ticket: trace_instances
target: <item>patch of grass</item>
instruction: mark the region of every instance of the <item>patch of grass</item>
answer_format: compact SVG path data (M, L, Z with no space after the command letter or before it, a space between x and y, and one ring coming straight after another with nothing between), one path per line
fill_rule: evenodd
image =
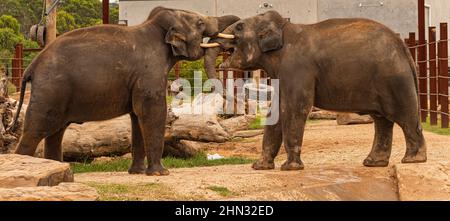
M250 124L248 128L251 129L263 129L265 125L264 126L265 122L265 117L264 117L260 115L256 115L256 117Z
M206 188L210 190L211 190L217 193L221 196L225 197L235 194L226 187L220 186L210 186Z
M253 160L241 157L229 157L221 159L215 160L207 160L206 154L202 153L197 155L192 158L186 159L180 159L171 157L167 157L162 160L165 167L170 169L171 168L183 168L192 167L213 166L224 165L247 164L253 162ZM71 168L74 173L99 172L120 172L127 171L131 163L131 159L118 158L111 161L105 162L79 163L71 163Z
M99 195L100 195L99 200L106 201L125 201L148 200L168 200L183 199L186 197L179 196L173 193L173 191L168 187L161 184L155 183L144 183L127 185L123 184L107 184L90 182L86 184L96 189Z
M428 117L426 123L422 123L422 126L425 131L427 131L441 135L445 135L450 136L450 128L441 128L441 123L439 119L438 121L438 125L431 125L429 119Z

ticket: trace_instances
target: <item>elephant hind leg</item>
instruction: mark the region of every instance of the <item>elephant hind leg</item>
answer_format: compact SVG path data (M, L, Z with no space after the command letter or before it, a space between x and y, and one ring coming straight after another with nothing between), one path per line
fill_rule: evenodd
M422 132L422 128L418 116L417 117L408 119L402 122L398 122L403 131L405 137L406 145L406 152L404 158L402 159L402 163L419 163L427 161L427 151L425 140Z
M392 145L393 127L394 123L383 117L379 117L372 115L375 125L375 132L373 144L372 149L368 157L364 160L363 165L370 167L383 167L389 165L389 160L391 153Z
M50 159L58 161L63 161L62 141L63 139L64 133L67 127L63 127L57 132L56 133L45 138L44 156L46 159Z
M44 139L45 135L46 134L40 133L28 132L24 132L21 137L15 151L15 154L27 155L32 156L34 155L38 145L41 140Z
M61 145L56 145L63 136L64 130L61 131L61 128L65 128L67 126L64 122L64 117L58 112L53 110L49 110L47 106L41 105L37 105L30 104L27 110L24 121L23 132L16 149L15 153L18 154L33 156L35 152L40 141L45 138L50 136L49 141L48 139L49 144L52 148L46 148L49 152L52 149L56 149L52 147ZM48 153L50 157L50 155L56 159L56 158L60 159L56 150L55 154Z

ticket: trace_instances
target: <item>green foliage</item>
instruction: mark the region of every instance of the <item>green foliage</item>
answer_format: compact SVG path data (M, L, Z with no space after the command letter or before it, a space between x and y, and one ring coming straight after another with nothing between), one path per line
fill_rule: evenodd
M207 160L206 154L198 154L192 158L186 159L180 159L171 157L167 157L163 159L163 163L165 167L170 168L183 168L190 167L209 166L213 166L231 164L245 164L250 163L254 161L246 158L238 157L231 157L215 160ZM105 162L81 163L71 163L71 166L74 173L97 172L114 172L127 171L131 163L131 159L118 158L111 161Z
M7 28L11 29L14 33L18 35L20 32L20 25L18 21L13 17L10 15L2 15L0 18L0 29L3 29Z
M251 129L263 129L265 125L264 126L265 119L264 117L258 114L255 119L251 122L248 128Z
M73 15L69 13L64 10L58 10L57 13L57 34L60 35L66 32L76 29L78 26Z

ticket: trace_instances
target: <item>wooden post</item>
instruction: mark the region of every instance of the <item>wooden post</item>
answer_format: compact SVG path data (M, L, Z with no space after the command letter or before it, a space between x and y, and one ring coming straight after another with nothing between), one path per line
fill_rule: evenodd
M438 53L439 55L439 95L441 107L441 128L449 128L449 109L448 105L449 105L448 76L448 36L447 23L440 23L440 34L439 49Z
M421 121L425 123L428 113L428 106L427 93L428 89L427 84L427 61L426 63L427 57L426 49L425 30L425 0L418 0L418 37L419 43L418 50L418 57L417 62L419 66L419 90Z
M46 24L46 29L45 44L46 46L56 39L57 30L56 27L57 7L56 5L55 7L50 13L47 17ZM52 6L53 0L46 0L46 10L47 10Z
M436 43L436 28L434 27L429 27L429 63L430 75L429 79L430 89L430 124L433 125L437 125L437 110L438 112L437 105L438 101L437 90L437 85L438 83L436 71L437 69Z
M20 91L21 85L21 81L23 74L23 45L19 43L15 47L15 52L14 57L12 63L12 82L16 87L16 92Z
M102 4L103 20L103 24L109 24L109 0L102 0Z

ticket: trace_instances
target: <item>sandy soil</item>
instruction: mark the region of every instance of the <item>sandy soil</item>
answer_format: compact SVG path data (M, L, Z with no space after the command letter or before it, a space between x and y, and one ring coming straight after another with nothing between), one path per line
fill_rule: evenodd
M368 168L363 166L362 162L369 152L371 148L374 133L373 124L361 125L338 126L335 121L310 122L305 132L302 159L305 165L305 170L288 172L278 170L286 155L282 150L276 161L277 169L269 171L256 171L251 169L249 165L229 165L213 167L206 167L175 169L171 169L171 175L163 177L151 177L143 175L129 175L125 173L97 173L75 174L75 181L92 185L103 184L116 188L129 187L126 191L109 191L107 186L103 186L102 191L103 199L170 200L184 199L195 200L203 199L210 200L226 199L231 200L398 200L397 185L393 173L393 165L400 163L406 148L402 131L397 125L394 129L394 137L392 154L390 165L384 168ZM203 148L210 153L217 153L227 156L245 156L257 159L261 151L262 135L252 138L242 139L220 144L204 144ZM450 161L450 137L425 132L428 149L428 162ZM151 184L151 188L142 188L142 184Z

